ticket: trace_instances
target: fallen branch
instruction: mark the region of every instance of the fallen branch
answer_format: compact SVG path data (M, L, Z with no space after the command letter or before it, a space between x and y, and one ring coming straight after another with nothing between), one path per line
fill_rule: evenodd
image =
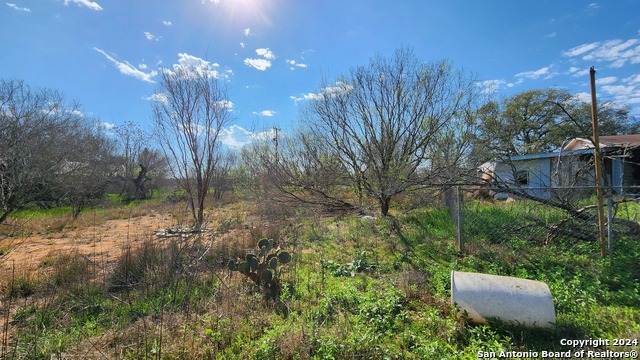
M553 238L558 235L563 235L580 240L589 241L595 241L595 235L584 231L581 229L575 229L563 227L563 225L568 221L573 219L567 218L560 221L554 224L548 224L541 220L536 218L527 216L526 219L546 229L549 233L547 239Z

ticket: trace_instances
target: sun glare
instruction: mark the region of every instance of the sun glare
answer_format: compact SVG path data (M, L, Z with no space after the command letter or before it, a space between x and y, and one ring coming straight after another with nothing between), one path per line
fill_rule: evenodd
M269 25L271 22L268 13L268 8L272 1L270 0L209 0L213 5L215 9L220 12L231 21L258 22Z

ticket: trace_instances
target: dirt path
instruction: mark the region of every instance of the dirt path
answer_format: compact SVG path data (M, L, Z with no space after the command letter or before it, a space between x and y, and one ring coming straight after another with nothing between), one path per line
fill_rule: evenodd
M152 214L128 219L109 220L99 225L72 230L64 230L60 232L43 235L39 234L19 238L5 239L3 244L9 251L4 255L0 257L0 274L6 274L15 266L15 270L26 271L35 270L41 265L44 258L55 252L65 253L75 251L89 257L94 261L106 265L114 261L121 253L126 246L134 246L148 238L152 238L157 230L171 226L173 221L169 215Z

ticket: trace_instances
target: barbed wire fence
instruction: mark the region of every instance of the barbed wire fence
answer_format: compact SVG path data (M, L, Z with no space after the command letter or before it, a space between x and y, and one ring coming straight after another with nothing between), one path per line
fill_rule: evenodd
M483 187L450 186L444 190L444 202L447 207L456 231L456 246L464 254L489 254L499 252L510 251L524 259L535 256L536 248L553 245L560 251L581 251L597 257L600 253L599 233L597 215L597 203L595 187L555 187L514 189ZM608 188L604 192L605 220L608 255L613 262L616 246L616 238L623 236L640 238L640 188L625 188L624 194L620 194Z

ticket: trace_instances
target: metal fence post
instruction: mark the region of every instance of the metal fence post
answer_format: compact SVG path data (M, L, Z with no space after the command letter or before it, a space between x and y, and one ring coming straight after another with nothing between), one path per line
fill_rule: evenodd
M611 187L609 188L607 202L607 228L608 248L609 256L612 263L613 263L613 231L612 227L613 217L612 212L613 214L612 207L612 196L613 196Z
M456 246L459 252L462 252L464 247L464 242L463 238L464 234L463 229L463 198L463 194L460 186L455 186L455 200L456 216L455 220L456 228Z

